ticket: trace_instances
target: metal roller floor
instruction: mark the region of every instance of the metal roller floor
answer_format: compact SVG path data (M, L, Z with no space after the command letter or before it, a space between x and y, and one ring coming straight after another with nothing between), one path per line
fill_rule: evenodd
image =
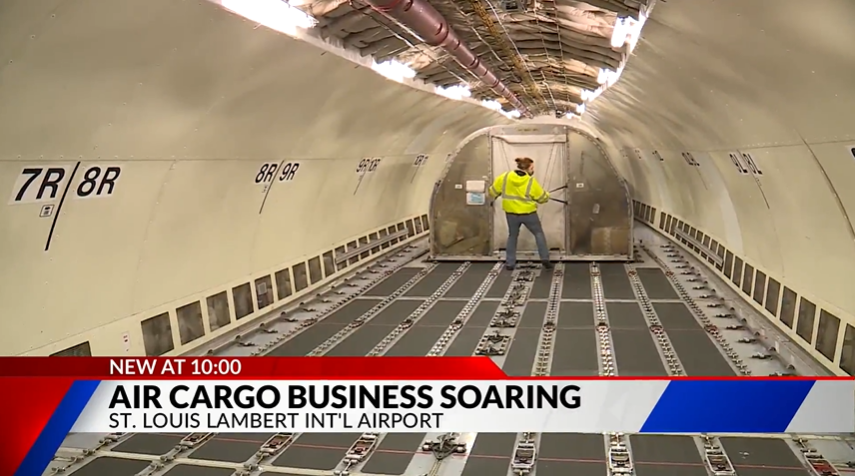
M350 335L325 350L324 355L353 356L369 354L397 326L427 301L431 305L382 352L391 356L425 356L469 301L474 307L464 325L446 347L445 356L471 356L496 314L501 300L515 283L514 274L491 264L442 263L425 274L422 267L402 267L313 326L272 349L268 355L293 356L311 353L351 322L403 287L397 298ZM513 335L506 354L495 358L508 375L531 375L550 298L559 303L550 374L556 376L588 376L599 374L599 354L590 265L571 262L557 268L560 293L549 297L554 272L534 268L528 296L516 328L503 330ZM669 375L631 279L630 268L622 264L599 264L600 278L619 375L652 376ZM688 375L735 375L733 367L678 294L662 269L649 265L636 267L638 279ZM607 442L602 434L542 434L538 441L539 456L532 476L601 476L607 473ZM151 476L233 476L254 455L271 434L217 434L174 464L153 472ZM701 476L707 473L695 436L633 435L628 439L637 476ZM286 449L252 475L314 474L331 475L359 434L302 434ZM65 473L77 476L134 476L144 471L153 459L170 452L184 435L136 434ZM721 438L721 443L740 476L800 476L809 474L785 438ZM351 472L384 475L416 476L428 473L434 461L430 454L419 451L427 434L385 434L367 460ZM434 474L460 476L507 476L518 436L513 434L477 434L468 455L451 457ZM479 301L472 296L488 282ZM132 459L132 455L149 455L152 459Z

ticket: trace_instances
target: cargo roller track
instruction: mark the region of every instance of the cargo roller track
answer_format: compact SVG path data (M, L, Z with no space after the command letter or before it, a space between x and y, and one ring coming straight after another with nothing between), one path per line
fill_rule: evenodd
M663 241L638 247L636 264L563 263L550 272L532 264L510 272L493 263L420 263L420 248L410 248L373 266L322 295L210 351L213 355L450 356L489 355L510 375L590 376L747 375L754 369L776 371L767 358L760 367L748 357L758 349L737 347L739 329L725 331L728 317L704 294L702 274L678 251ZM115 434L82 444L83 435L70 435L46 474L57 472L79 476L226 476L367 474L421 476L505 476L513 474L545 476L592 476L632 474L640 476L696 475L789 476L816 475L807 460L836 460L819 452L843 440L825 441L807 436L799 441L777 435L742 437L719 435L461 434L445 440L438 434L217 434Z

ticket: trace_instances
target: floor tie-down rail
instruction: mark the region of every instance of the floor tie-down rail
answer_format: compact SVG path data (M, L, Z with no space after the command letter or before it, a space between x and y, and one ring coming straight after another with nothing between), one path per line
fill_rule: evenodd
M517 443L511 464L511 469L514 474L522 476L530 474L535 467L537 455L537 449L535 437L536 435L532 433L524 433L521 438Z
M611 475L629 475L633 474L633 466L629 451L623 434L619 433L610 433L609 437L608 468Z
M550 375L551 364L555 341L556 327L564 277L564 265L559 262L552 274L547 300L547 304L532 371L532 377L544 377ZM534 432L523 432L516 443L511 463L511 473L521 476L525 476L533 472L537 462L538 448L538 434Z
M259 469L259 466L273 461L284 451L289 448L296 438L297 434L293 433L277 433L272 436L265 442L262 445L252 458L244 464L244 471L240 471L236 472L235 476L248 476Z
M736 472L729 457L724 450L717 438L707 435L702 436L704 455L704 462L713 476L735 476Z
M465 454L467 450L466 444L459 441L459 433L445 433L434 439L425 441L422 446L422 451L431 452L438 461L440 461L454 454Z
M592 294L599 349L599 358L600 376L617 376L617 368L615 364L613 338L606 305L601 272L599 266L593 262L590 267ZM604 436L606 447L607 469L610 476L629 475L634 474L634 466L628 438L623 433L609 433Z
M346 476L350 474L350 469L366 460L369 455L377 448L379 440L380 434L368 432L362 434L350 447L344 457L340 465L340 468L333 471L334 475Z
M840 474L826 458L823 454L811 446L810 442L801 438L794 438L793 442L796 447L801 453L811 472L816 476L840 476Z

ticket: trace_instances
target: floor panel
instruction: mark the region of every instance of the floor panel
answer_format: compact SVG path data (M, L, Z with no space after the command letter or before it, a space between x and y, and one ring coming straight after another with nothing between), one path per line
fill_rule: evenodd
M470 456L467 461L463 470L460 476L490 476L494 475L503 476L507 475L510 465L510 457L486 457Z
M495 465L491 466L483 462L488 461L506 461L504 471L509 468L510 457L514 449L516 441L516 434L498 433L481 433L476 436L475 442L469 453L470 455L463 473L478 476L490 474L505 474L504 472L498 473L487 472L479 473L470 471L470 467L474 463L479 464L485 467L489 466L495 469Z
M592 299L591 283L590 278L590 265L587 263L569 263L565 265L565 273L562 288L562 299Z
M595 324L593 306L593 302L561 302L559 308L559 315L557 327L562 328L593 328Z
M362 294L365 296L380 296L384 297L390 295L422 270L422 268L410 267L405 267L400 269L393 274L370 289Z
M234 474L234 470L230 469L206 467L180 464L170 468L166 473L165 471L164 476L231 476ZM111 474L105 476L116 476Z
M186 434L178 434L174 435L168 434L149 434L139 433L131 436L126 440L115 447L113 450L117 452L121 452L139 454L161 455L165 454L174 448Z
M537 476L605 476L607 473L605 462L584 462L551 460L540 460L537 465Z
M688 376L734 376L735 372L725 359L711 339L707 332L700 330L692 331L668 331L668 336L677 355L682 356L681 361Z
M636 476L708 476L708 473L703 465L694 466L679 464L648 464L643 462L635 464ZM743 476L740 471L740 476Z
M125 459L106 457L99 457L86 464L72 473L76 476L134 476L144 470L149 466L149 462L143 461Z
M304 356L338 332L351 322L378 304L381 300L367 299L352 301L325 319L271 350L268 355L280 357L287 356Z
M765 466L781 468L802 468L802 465L785 441L780 439L772 439L729 437L720 439L722 445L739 473L743 474L740 466Z
M613 329L611 331L618 374L624 376L667 376L656 346L648 330L631 330Z
M632 435L629 440L638 475L657 476L703 476L707 474L705 467L693 438L685 436L643 435Z
M368 321L364 327L374 326L395 327L401 323L405 319L420 305L426 301L413 299L414 300L399 300L393 301L384 309Z
M547 307L547 302L528 302L525 307L524 311L518 324L518 328L532 328L541 329L543 325L543 321Z
M403 474L409 465L415 453L420 447L426 435L422 433L398 433L394 434L387 434L381 441L376 451L362 467L361 472L378 474L397 475Z
M274 434L242 434L220 433L206 442L201 446L190 454L189 458L196 459L228 462L235 463L241 463L245 462L253 456L259 449L262 444Z
M487 292L485 297L490 298L503 298L512 282L512 272L503 268Z
M487 327L495 314L500 304L498 301L481 301L472 313L467 321L467 326L478 327Z
M519 328L516 332L511 344L509 351L502 367L505 373L510 376L530 376L533 366L537 351L541 330L532 328Z
M598 360L598 352L597 335L593 328L585 329L571 329L559 328L556 333L554 348L551 364L551 376L585 376L596 375L599 367Z
M648 329L649 327L646 321L639 305L637 302L607 302L606 305L610 327L613 329Z
M544 299L548 298L552 280L553 272L546 270L541 270L540 274L535 279L532 285L530 296L533 299Z
M480 340L487 329L486 327L473 327L467 326L457 332L457 336L454 339L444 355L452 357L458 357L471 356Z
M249 442L221 441L223 440L212 439L201 447L193 452L189 457L191 459L208 460L235 463L244 463L254 455L259 450L260 444Z
M738 475L741 476L812 476L806 469L800 468L779 467L771 468L747 467L737 467Z
M429 352L439 338L443 334L465 305L464 301L438 301L421 320L398 340L384 355L389 356L423 356Z
M380 343L396 326L410 315L424 301L408 300L394 301L367 323L360 327L344 340L328 351L325 355L334 357L353 356L364 356Z
M516 441L516 434L496 433L480 433L477 436L474 444L470 452L471 455L484 456L488 456L509 457L513 451Z
M494 263L472 263L470 267L446 293L444 296L454 298L466 298L471 297L480 286L493 268Z
M599 267L601 271L601 278L605 299L635 299L635 295L623 264L617 263L601 263Z
M702 330L702 328L689 309L684 303L654 303L653 307L666 332L673 330Z
M693 438L686 436L648 435L633 435L629 438L634 460L649 463L682 463L692 465L702 465L703 461Z
M425 314L416 324L416 327L435 327L439 326L446 328L458 315L463 309L466 304L466 301L454 301L438 300Z
M547 459L589 460L599 462L605 466L605 459L604 436L599 434L553 433L541 434L539 449L540 458Z
M408 297L429 297L460 267L460 263L440 263L436 268L407 291L404 295Z
M273 462L274 466L312 469L321 470L332 470L339 464L349 448L360 435L356 434L318 434L304 433Z
M319 321L325 324L348 324L381 302L381 299L361 299L350 302L321 321Z
M647 294L650 299L679 299L679 296L674 289L664 272L659 268L636 268L637 274L643 285Z

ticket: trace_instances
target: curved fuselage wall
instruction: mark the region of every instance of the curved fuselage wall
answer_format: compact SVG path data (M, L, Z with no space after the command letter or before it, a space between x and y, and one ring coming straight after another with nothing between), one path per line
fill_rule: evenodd
M0 234L0 297L4 318L0 323L0 346L5 354L50 354L79 345L98 355L181 353L332 280L343 272L335 257L370 242L378 244L362 256L372 256L388 245L423 234L430 193L449 152L472 131L507 120L493 111L429 94L395 83L349 61L230 14L209 3L154 0L124 2L33 2L14 0L0 8L0 182L9 200L0 212L4 233ZM400 230L410 230L391 241L383 237Z
M725 264L711 268L786 334L835 371L855 374L855 296L851 284L855 278L855 188L855 122L851 113L855 98L855 50L846 47L854 42L855 3L847 0L815 0L806 11L804 3L794 0L760 0L748 2L659 2L644 30L643 37L620 82L589 107L589 117L609 144L609 150L638 150L617 159L620 168L633 183L634 198L656 209L655 226L659 228L663 216L723 255Z
M506 229L500 203L482 205L470 189L472 182L484 182L488 187L494 178L510 168L516 155L530 156L535 160L538 179L556 200L539 210L554 259L569 260L585 259L625 260L631 257L632 222L630 200L626 184L617 172L605 151L594 137L570 127L547 124L523 123L515 126L497 126L480 131L467 139L450 158L442 177L435 186L431 204L430 217L434 225L431 235L431 254L435 259L446 260L475 259L502 259ZM546 206L553 206L558 212L544 215Z

